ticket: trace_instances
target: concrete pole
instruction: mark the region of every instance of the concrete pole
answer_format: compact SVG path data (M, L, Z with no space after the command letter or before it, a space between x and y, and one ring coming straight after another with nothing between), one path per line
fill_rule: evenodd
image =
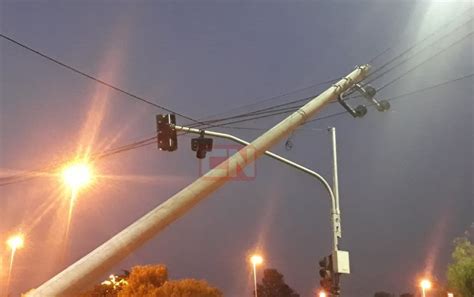
M111 268L156 235L170 224L179 218L201 201L227 182L232 176L259 157L268 149L286 137L294 130L311 118L329 102L337 99L338 95L346 91L351 87L365 78L370 70L369 64L357 68L321 94L313 99L294 113L266 132L225 161L189 185L160 205L97 248L49 280L36 289L26 293L26 297L63 297L72 296L87 288L94 282L105 275Z

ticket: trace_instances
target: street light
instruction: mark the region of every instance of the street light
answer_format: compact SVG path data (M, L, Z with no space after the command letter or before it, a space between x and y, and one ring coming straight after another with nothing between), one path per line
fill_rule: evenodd
M7 239L6 243L9 248L10 248L11 252L10 258L10 262L6 287L7 296L9 292L9 290L11 278L13 266L15 254L16 254L16 251L24 247L24 235L20 233L13 235Z
M62 171L62 175L63 181L73 192L77 192L79 189L84 187L90 184L93 178L92 170L90 165L84 162L76 163L67 165Z
M20 248L24 247L24 236L21 234L17 234L12 236L7 240L7 244L12 251L16 251L18 249L22 249Z
M422 288L422 296L425 297L426 297L426 291L430 289L431 289L432 285L431 281L427 279L422 279L420 283L420 287Z
M253 267L254 281L255 297L258 297L257 288L257 279L256 266L261 264L263 263L263 259L261 255L256 254L251 256L250 261L251 262Z
M68 210L68 214L65 234L66 238L69 236L69 231L71 223L73 210L76 198L80 189L84 188L92 183L93 179L93 173L92 166L84 161L67 164L62 170L61 174L64 184L70 189L71 193Z

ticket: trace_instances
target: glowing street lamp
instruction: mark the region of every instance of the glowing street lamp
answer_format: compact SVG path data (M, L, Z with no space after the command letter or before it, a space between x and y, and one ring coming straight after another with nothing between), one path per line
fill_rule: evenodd
M255 297L258 297L257 288L257 279L256 266L261 264L263 263L263 259L261 255L256 254L251 256L250 261L251 262L253 267L254 281Z
M452 293L447 293L447 297L454 297L454 294Z
M70 165L69 165L63 169L62 174L63 182L69 187L70 187L73 192L75 192L91 183L93 176L91 166L86 163L75 163Z
M10 264L8 274L8 278L6 287L7 293L8 294L11 277L13 266L15 254L17 250L23 248L24 246L24 238L23 234L15 234L8 238L6 242L7 246L11 249Z
M422 279L420 283L420 287L422 288L422 296L425 297L426 297L426 291L430 289L431 289L432 285L431 281L427 279Z
M71 196L69 203L69 207L65 234L66 238L69 236L69 231L71 223L73 210L75 203L79 190L91 184L93 180L93 171L91 166L86 162L77 162L75 163L71 163L64 167L61 173L61 175L63 182L71 191Z
M325 291L321 290L318 295L318 297L327 297L327 295Z
M24 245L24 238L22 234L17 234L12 236L7 240L7 244L12 251L13 252L17 250L17 249L21 249Z

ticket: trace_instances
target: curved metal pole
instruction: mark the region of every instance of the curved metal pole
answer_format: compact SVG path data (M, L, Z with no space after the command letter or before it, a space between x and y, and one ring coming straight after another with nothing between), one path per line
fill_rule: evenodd
M322 183L325 188L329 194L331 201L331 217L333 232L333 250L338 251L338 239L341 231L340 218L339 220L340 215L338 209L338 202L336 201L336 197L333 190L329 184L326 179L316 172L301 165L285 158L281 156L269 151L265 151L264 154L274 159L290 166L310 175L315 178ZM202 134L230 140L243 145L247 145L250 143L246 141L230 134L223 133L186 127L177 125L173 125L176 130L195 134ZM337 178L335 179L336 183L337 183Z

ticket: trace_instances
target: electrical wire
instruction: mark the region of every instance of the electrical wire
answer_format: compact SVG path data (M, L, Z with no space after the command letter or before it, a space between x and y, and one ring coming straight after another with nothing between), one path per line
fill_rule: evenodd
M241 123L293 112L303 105L295 105L295 104L312 99L314 96L307 97L245 113L240 114L229 117L205 121L196 120L175 112L148 100L137 96L101 80L87 74L79 70L61 62L27 46L1 33L0 37L4 38L51 61L57 64L131 97L161 109L175 114L196 123L191 126L219 127L233 129L245 129L250 130L254 128L229 126L233 124ZM94 156L94 159L100 159L131 150L147 146L156 143L156 135L149 138L133 143L99 153ZM426 59L401 75L397 77L380 88L379 91L384 89L440 54L471 36L473 31L462 38L451 44L447 47L439 51L434 55ZM19 174L8 177L0 178L0 186L30 179L44 173L44 170L36 170L23 174ZM289 92L281 95L271 97L252 104L245 105L232 110L254 106L315 87L336 81L338 79L333 79ZM435 31L416 44L389 61L374 71L371 75L385 67L400 58L433 35L439 32ZM457 79L406 94L401 96L406 96L466 78L465 76ZM307 123L345 114L347 112L344 111L318 118ZM440 40L473 20L472 18L436 40ZM400 64L400 63L379 75L371 80L373 81L391 71ZM432 43L415 54L416 55L435 43ZM402 64L413 57L413 56L401 62ZM393 100L400 97L398 96L386 100ZM382 53L371 60L376 60ZM231 111L219 114L230 113ZM50 165L47 169L52 169ZM466 77L472 77L471 74Z
M474 34L474 31L473 31L451 43L447 46L439 50L424 60L410 68L398 76L389 81L381 87L376 90L380 91L384 89L396 82L415 70L429 62L443 53L464 41L469 38ZM393 70L392 68L386 71L377 77L372 80L370 80L363 85L366 85L383 75ZM344 100L348 100L356 98L362 97L362 95L357 95L355 96L349 96Z
M433 55L429 57L421 62L416 64L408 70L406 71L402 74L388 82L377 90L381 91L399 80L407 75L440 55L448 50L464 41L470 37L474 34L474 32L469 32L471 33L467 34L461 38L452 43L448 46L440 50Z
M444 23L439 26L429 34L427 35L421 40L416 43L410 48L403 52L407 52L416 47L420 44L439 33L440 32L450 26L455 22L462 18L473 11L473 7L465 11L454 17L450 20ZM395 46L400 40L399 40L391 45L372 58L369 62L369 64L371 64L376 60L394 48ZM379 67L384 67L385 64L387 64L391 63L391 60L381 66Z
M320 82L304 87L300 88L278 95L266 98L253 103L248 104L233 108L229 110L212 115L207 117L207 118L211 118L220 116L231 113L234 111L240 110L257 106L270 101L273 101L280 98L297 93L311 89L316 87L325 85L336 82L339 78L334 78L336 79L332 79ZM210 120L204 121L204 123L208 123L216 121L217 120Z
M156 135L139 141L102 152L94 154L92 158L94 160L99 160L117 154L151 145L156 143ZM387 101L392 101L427 91L445 86L465 79L474 77L474 73L472 73L453 79L420 89L412 91L388 98ZM23 176L19 175L8 177L0 178L0 187L20 182L26 181L44 174L46 169L30 171L28 174ZM313 120L306 122L304 125L314 122L347 114L347 110L319 117ZM235 129L262 130L258 128L236 127L230 126L226 128ZM275 115L292 112L290 111L286 111L282 112L278 112L273 115ZM57 168L58 166L48 166L47 168ZM266 115L264 116L260 116L259 118L267 117L272 115ZM255 121L256 118L250 119ZM230 125L233 123L229 123L226 125ZM371 104L370 106L375 104Z
M446 81L430 86L420 89L412 91L391 97L386 99L388 101L392 101L424 92L431 90L448 85L454 83L470 78L474 78L474 73L472 73L457 78ZM347 111L344 111L336 113L327 115L327 116L317 118L307 122L306 124L313 122L319 121L325 119L339 116L348 113ZM367 106L372 106L376 105L372 103Z
M0 33L0 37L27 50L44 58L51 62L52 62L75 73L94 81L99 84L103 85L127 96L135 100L149 105L160 109L170 113L173 113L183 118L191 121L196 123L200 123L199 121L192 118L183 114L179 113L168 108L158 104L150 100L134 94L124 89L107 82L84 72L78 69L48 55L8 36L4 34Z
M218 123L234 119L247 118L250 120L254 119L254 115L268 114L270 117L273 110L277 115L286 110L293 111L296 106L291 106L297 103L308 101L316 96L307 97L268 107L245 113L238 114L233 116L210 120L205 121L204 124L206 124L205 128L223 126L216 123ZM402 61L398 63L382 73L368 81L365 85L376 80L389 73L401 65L411 60L437 43L474 20L473 18L471 18L435 40L431 43ZM368 77L372 76L387 66L400 59L412 50L419 46L424 42L438 33L447 26L453 24L457 19L456 17L444 26L433 32L398 55L376 69ZM441 53L468 37L468 35L446 48L427 60L426 62L432 59ZM391 84L402 77L400 77L388 83ZM347 97L347 100L352 98L361 97L360 96ZM320 83L323 84L336 81L336 80ZM412 71L412 69L401 76L403 76ZM425 63L425 61L416 67L417 68ZM197 127L200 125L192 125L192 127ZM272 98L267 99L263 101L271 100ZM346 95L349 95L354 91L350 92ZM247 106L243 106L238 109L246 107ZM238 123L242 121L235 121ZM371 61L375 59L374 57Z
M474 20L473 17L459 26L448 32L432 42L425 46L420 50L414 53L409 57L396 64L380 74L374 77L373 76L390 64L398 59L400 59L407 53L414 49L417 45L413 46L407 50L403 52L383 65L379 67L365 78L368 79L367 83L370 83L382 77L396 68L412 59L440 42L441 41L450 36L455 32L470 23Z

